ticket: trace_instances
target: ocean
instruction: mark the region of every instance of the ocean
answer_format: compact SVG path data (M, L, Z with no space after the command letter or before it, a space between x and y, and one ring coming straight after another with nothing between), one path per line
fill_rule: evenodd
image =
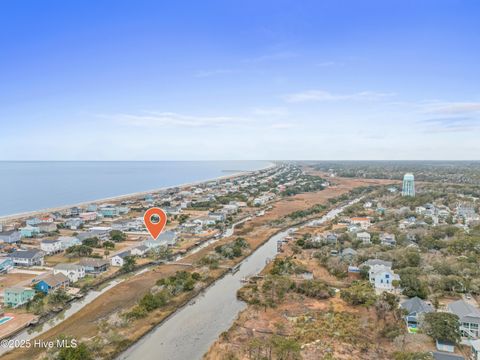
M140 161L136 162L128 161L97 162L93 161L52 162L44 161L0 161L0 216L3 216L85 202L111 197L206 180L223 176L231 175L237 172L258 170L269 166L272 162L266 161Z

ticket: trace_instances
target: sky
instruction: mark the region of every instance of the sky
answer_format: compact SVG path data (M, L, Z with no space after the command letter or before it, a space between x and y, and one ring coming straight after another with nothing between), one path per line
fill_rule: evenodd
M375 160L419 160L423 159L476 160L480 157L480 2L476 0L294 0L178 0L174 1L120 0L2 0L0 4L0 160L238 160L242 159Z

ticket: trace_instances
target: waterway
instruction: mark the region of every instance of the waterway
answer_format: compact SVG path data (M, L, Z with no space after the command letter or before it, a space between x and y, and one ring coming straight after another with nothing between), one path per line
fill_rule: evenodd
M179 310L119 356L116 360L134 360L138 359L147 360L182 360L187 359L191 360L200 359L222 332L228 330L239 313L248 306L243 302L237 299L237 291L243 286L242 279L257 274L265 267L266 263L274 258L277 253L277 241L286 237L294 228L277 233L242 262L237 272L228 274L216 282L194 299L186 306ZM333 218L344 210L344 208L361 200L357 198L349 203L332 210L320 218L310 222L305 225L319 225Z

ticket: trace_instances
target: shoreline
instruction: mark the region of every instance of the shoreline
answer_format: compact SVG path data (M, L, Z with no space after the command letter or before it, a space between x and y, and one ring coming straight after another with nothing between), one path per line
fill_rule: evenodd
M254 173L258 171L262 171L276 167L278 164L272 161L268 165L260 169L241 171L227 175L201 180L169 186L126 194L119 195L72 204L68 204L55 207L36 210L13 214L0 216L0 222L19 220L30 217L67 209L73 207L80 207L92 204L99 204L110 201L120 201L135 198L140 196L175 188L182 188L194 186L213 181L224 180Z

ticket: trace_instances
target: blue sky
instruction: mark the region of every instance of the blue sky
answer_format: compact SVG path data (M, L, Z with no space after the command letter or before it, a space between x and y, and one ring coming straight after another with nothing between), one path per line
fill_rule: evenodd
M264 1L260 0L176 1L115 0L25 1L4 0L0 5L0 160L181 160L224 159L480 159L480 2L473 0L398 0Z

